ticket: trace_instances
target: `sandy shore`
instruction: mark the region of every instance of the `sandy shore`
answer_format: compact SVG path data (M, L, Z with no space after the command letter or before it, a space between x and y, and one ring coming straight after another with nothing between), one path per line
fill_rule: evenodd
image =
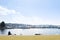
M0 36L0 40L60 40L60 35L45 35L33 36L15 36L12 35L8 36Z

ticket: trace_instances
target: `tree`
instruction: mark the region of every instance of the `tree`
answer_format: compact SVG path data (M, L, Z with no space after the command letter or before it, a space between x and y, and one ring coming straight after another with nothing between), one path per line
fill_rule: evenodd
M0 29L4 29L5 27L5 22L3 20L0 24Z

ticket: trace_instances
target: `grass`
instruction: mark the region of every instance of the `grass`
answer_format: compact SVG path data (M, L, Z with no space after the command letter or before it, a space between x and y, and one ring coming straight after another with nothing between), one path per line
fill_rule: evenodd
M60 40L60 35L51 35L49 36L45 35L33 36L16 36L10 35L12 36L0 36L0 40Z

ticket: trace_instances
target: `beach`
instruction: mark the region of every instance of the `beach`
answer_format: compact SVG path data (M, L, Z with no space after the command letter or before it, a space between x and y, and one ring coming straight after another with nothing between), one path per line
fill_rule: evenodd
M0 36L0 40L60 40L60 35L32 35L28 36L28 35L23 36L21 35L22 36L18 35L11 35L7 36L9 35L3 35L5 36Z

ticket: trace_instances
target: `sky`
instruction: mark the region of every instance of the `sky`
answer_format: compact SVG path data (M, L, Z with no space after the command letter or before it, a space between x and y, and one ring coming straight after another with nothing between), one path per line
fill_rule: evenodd
M19 23L20 24L21 23L26 24L39 25L45 24L54 25L60 25L60 0L0 0L0 22L3 21L7 23Z

